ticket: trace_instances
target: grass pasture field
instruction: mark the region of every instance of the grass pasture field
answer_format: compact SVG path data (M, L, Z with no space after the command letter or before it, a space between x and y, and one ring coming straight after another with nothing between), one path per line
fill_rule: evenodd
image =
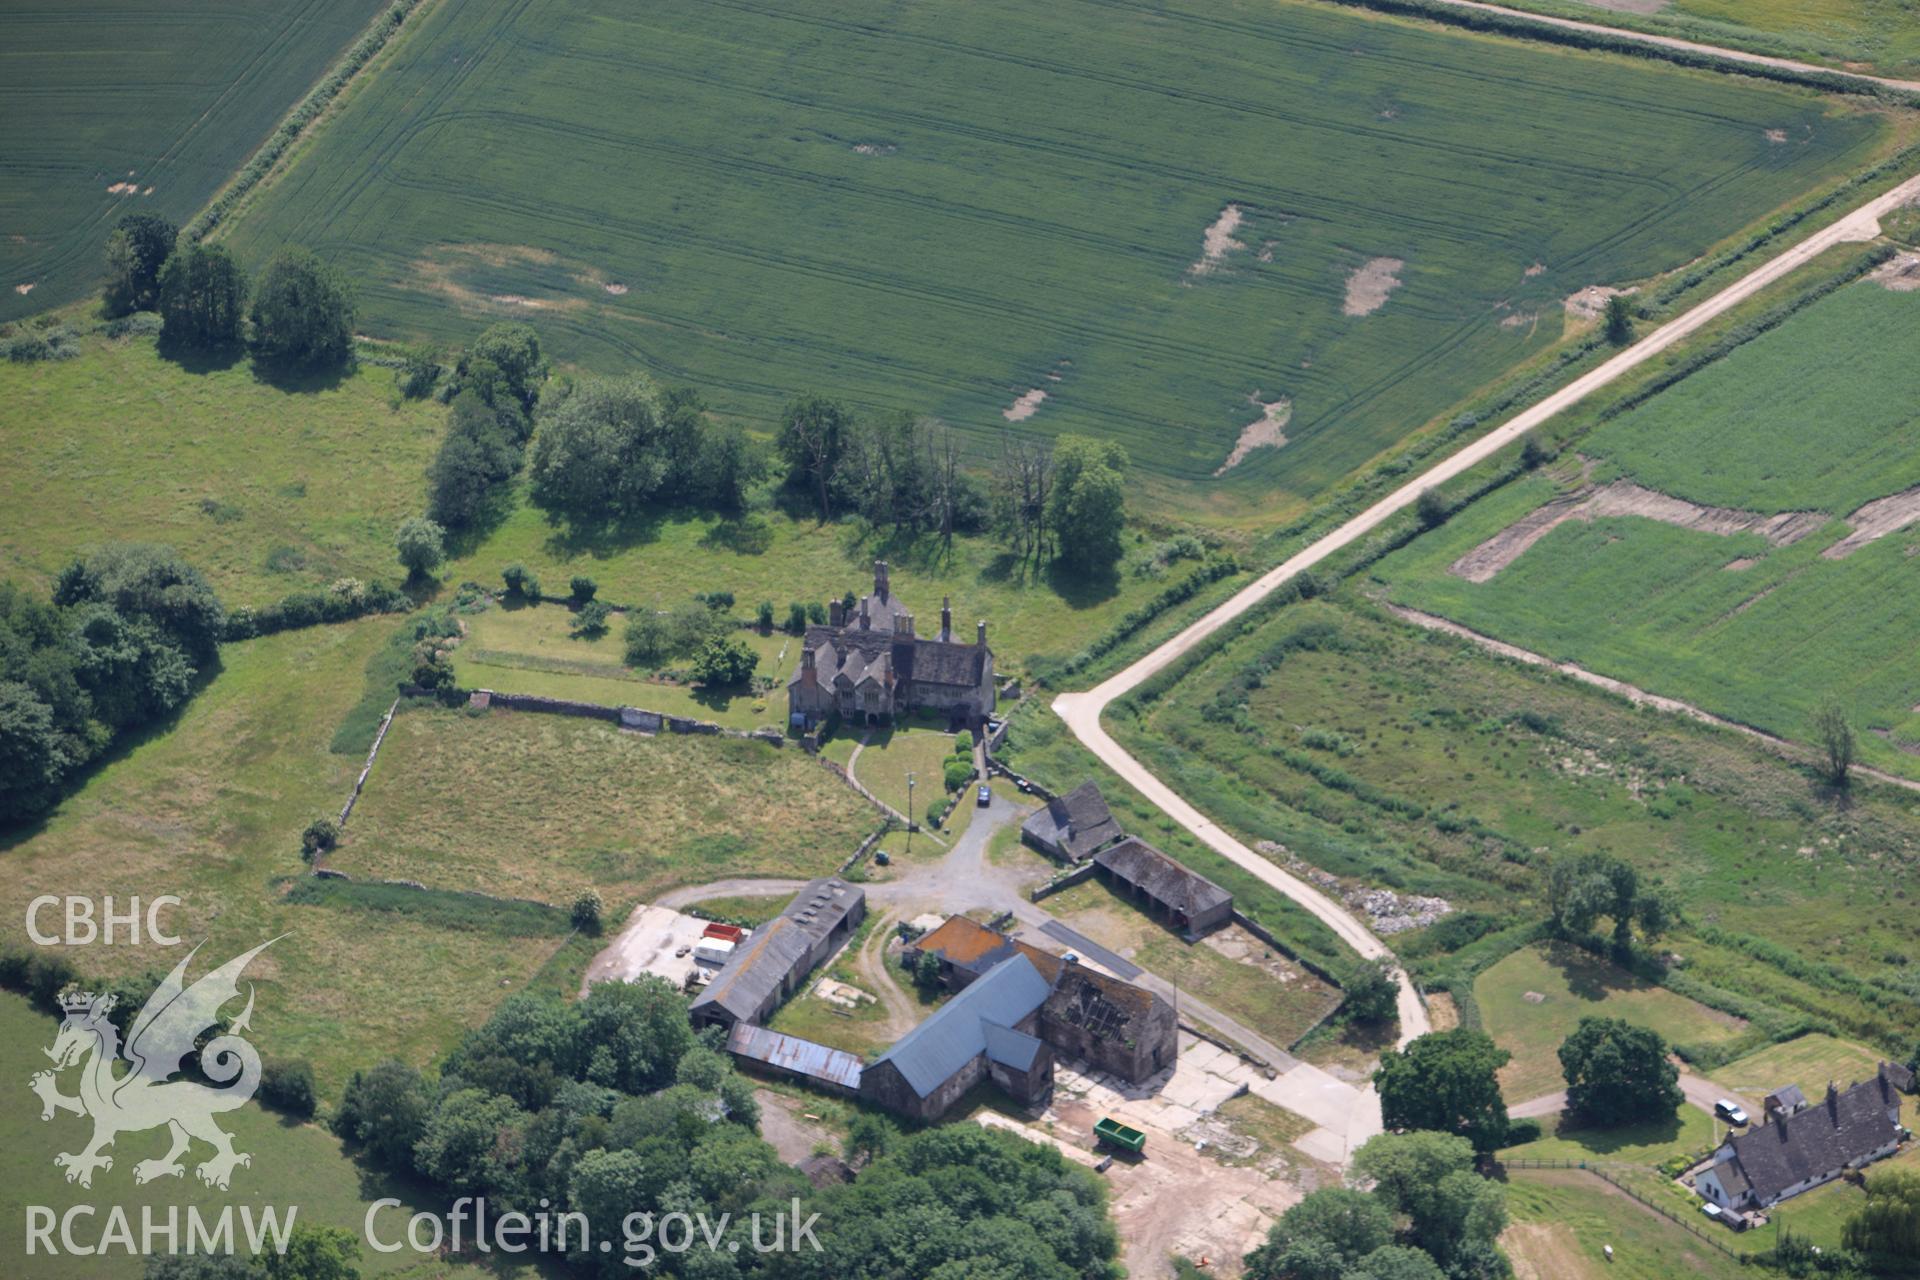
M1688 502L1767 514L1808 510L1832 518L1790 545L1773 545L1755 533L1719 534L1624 514L1561 523L1482 582L1452 572L1456 561L1567 488L1567 481L1540 472L1510 483L1375 566L1393 601L1435 613L1503 640L1616 677L1790 739L1812 740L1812 714L1824 697L1838 697L1857 725L1862 758L1884 769L1920 777L1920 672L1910 660L1910 600L1920 522L1894 526L1835 559L1855 512L1920 485L1920 372L1899 354L1920 343L1920 293L1895 293L1869 281L1849 285L1588 435L1576 446L1613 474Z
M0 1250L10 1259L9 1274L23 1280L129 1280L144 1273L139 1257L26 1254L26 1205L44 1205L58 1214L77 1204L101 1204L95 1218L76 1217L75 1237L82 1242L105 1226L106 1202L124 1207L137 1231L141 1206L152 1206L163 1224L169 1206L192 1206L208 1218L233 1205L238 1234L240 1209L295 1211L298 1224L337 1227L360 1241L367 1212L373 1201L392 1195L405 1207L384 1209L377 1221L383 1239L393 1239L413 1212L439 1208L430 1192L361 1166L347 1156L338 1140L318 1125L292 1123L254 1102L220 1118L252 1163L235 1172L231 1190L224 1192L205 1186L191 1173L138 1186L131 1175L134 1161L163 1153L167 1135L159 1129L124 1134L114 1143L115 1167L98 1174L91 1191L67 1184L51 1158L56 1152L79 1150L89 1130L85 1120L64 1114L42 1122L39 1101L23 1086L8 1090L0 1111L0 1133L13 1160L0 1194ZM549 1273L532 1265L474 1264L412 1252L380 1253L362 1244L358 1265L362 1274L405 1280L473 1280L489 1276L529 1279ZM47 1065L39 1050L51 1044L59 1022L11 993L0 994L0 1067L9 1079L21 1081ZM197 1143L187 1161L204 1159L209 1149ZM260 1047L272 1052L263 1034Z
M699 384L722 413L766 430L787 397L814 388L866 407L935 414L967 431L981 460L1012 421L1037 435L1080 430L1121 440L1151 481L1208 484L1265 402L1290 401L1283 448L1256 450L1226 478L1240 513L1283 514L1561 334L1561 298L1588 285L1642 278L1675 266L1883 148L1891 133L1869 110L1793 89L1300 4L1044 5L1002 0L951 11L765 0L627 7L492 0L434 9L396 42L390 61L223 233L246 261L288 242L311 244L361 284L363 324L383 334L455 341L495 315L533 319L564 358ZM1012 416L1028 392L1046 393L1029 417Z
M223 646L221 668L174 722L119 746L81 788L42 822L0 836L0 909L19 922L30 899L46 893L182 898L166 919L173 933L204 948L193 973L279 936L248 970L259 983L258 1029L263 1053L311 1060L323 1098L334 1098L350 1071L393 1055L425 1067L439 1058L466 1028L484 1021L502 997L535 982L578 983L555 974L585 965L561 921L490 915L453 895L396 903L338 890L307 897L298 837L309 820L338 812L362 759L328 750L334 727L359 695L362 667L396 624L391 619L371 619ZM185 953L150 945L93 946L71 957L89 979L168 969Z
M1578 948L1554 944L1517 951L1480 974L1473 989L1489 1036L1514 1056L1500 1074L1503 1093L1514 1104L1566 1087L1556 1050L1584 1016L1618 1018L1658 1032L1670 1043L1708 1044L1735 1039L1743 1028L1739 1020L1630 975Z
M1680 1274L1696 1280L1737 1280L1751 1274L1738 1260L1715 1250L1591 1174L1578 1170L1547 1169L1511 1171L1507 1186L1510 1224L1498 1241L1511 1260L1517 1280L1668 1280ZM1602 1253L1607 1245L1614 1249L1611 1262ZM1732 1248L1734 1238L1729 1231L1727 1245Z
M1339 991L1283 956L1276 955L1237 928L1221 931L1197 943L1187 943L1096 879L1045 898L1044 909L1068 925L1179 988L1193 993L1280 1047L1290 1047L1330 1013L1340 1000ZM1223 948L1249 945L1248 955L1230 957Z
M425 706L396 716L347 833L329 864L356 877L418 880L434 888L465 889L565 904L582 888L599 888L613 910L671 887L733 876L811 876L831 873L878 822L872 807L802 752L740 739L671 735L649 738L598 721L496 710L483 716Z
M445 411L430 403L387 404L392 374L372 367L331 384L290 391L257 379L245 360L227 367L190 369L158 355L152 338L118 339L89 338L80 357L60 362L0 363L0 446L7 458L0 480L0 575L46 585L83 548L113 540L165 541L205 573L227 605L258 604L344 576L399 579L392 538L400 521L424 505L424 470L439 442Z
M1840 68L1908 79L1920 76L1920 23L1903 0L1507 0L1508 6L1612 26L1623 26L1700 42L1804 60Z
M1441 927L1391 935L1392 946L1425 979L1445 978L1459 952L1478 956L1505 934L1546 919L1545 871L1554 857L1591 850L1613 852L1678 894L1684 920L1663 946L1681 954L1688 977L1792 1017L1831 1021L1841 1034L1890 1050L1902 1047L1919 1012L1909 988L1910 939L1897 905L1919 893L1911 857L1920 822L1911 794L1865 787L1842 806L1802 772L1737 737L1644 709L1550 673L1496 659L1465 642L1400 624L1363 601L1337 599L1290 605L1203 661L1153 702L1118 704L1106 723L1136 756L1251 846L1274 841L1307 866L1337 877L1337 891L1383 888L1447 899L1456 918ZM1016 768L1027 723L1021 717L1012 729Z
M0 115L8 124L0 146L0 322L73 301L93 290L104 276L103 243L115 220L131 211L153 211L181 224L200 209L385 5L384 0L268 0L248 7L243 18L231 9L139 0L104 6L10 6L0 90Z

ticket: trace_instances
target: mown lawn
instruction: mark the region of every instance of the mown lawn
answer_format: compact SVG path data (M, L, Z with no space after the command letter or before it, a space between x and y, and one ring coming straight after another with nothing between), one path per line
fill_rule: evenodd
M1669 1043L1710 1044L1738 1037L1742 1028L1738 1020L1634 977L1578 948L1555 944L1518 951L1483 972L1473 986L1487 1033L1514 1058L1500 1073L1503 1094L1514 1104L1566 1087L1556 1050L1584 1016L1618 1018L1660 1033ZM1545 997L1537 1002L1527 999L1529 993Z
M1788 1085L1798 1085L1809 1100L1822 1096L1829 1081L1841 1087L1873 1077L1884 1056L1864 1046L1815 1032L1741 1057L1710 1073L1711 1078L1757 1102L1767 1093Z
M1865 786L1841 804L1805 774L1736 737L1655 712L1635 710L1598 691L1389 619L1364 602L1318 601L1288 607L1199 666L1142 713L1123 705L1107 718L1123 744L1246 842L1275 841L1292 857L1339 876L1343 890L1379 887L1447 899L1457 918L1443 929L1395 934L1391 945L1419 972L1438 977L1477 936L1546 919L1546 871L1556 856L1610 850L1679 896L1685 920L1662 947L1677 953L1690 977L1781 1011L1834 1022L1843 1034L1891 1049L1905 1043L1920 1007L1898 999L1911 940L1892 904L1920 892L1909 853L1920 834L1909 794ZM1773 960L1766 947L1779 947L1809 967Z
M1543 1136L1535 1141L1506 1148L1499 1154L1503 1160L1585 1161L1613 1166L1624 1165L1641 1166L1649 1170L1671 1157L1705 1151L1725 1130L1695 1106L1682 1105L1671 1119L1605 1129L1565 1126L1559 1114L1542 1119ZM1509 1102L1520 1099L1510 1094Z
M796 640L780 631L767 635L740 627L726 633L754 650L759 662L755 675L775 681L774 688L761 694L745 690L710 690L690 683L689 661L677 662L674 680L661 679L625 664L625 614L614 614L604 635L589 639L572 635L575 613L562 603L546 602L532 606L494 606L464 618L468 634L453 653L456 682L462 687L531 694L617 706L628 706L745 729L783 726L786 712L785 681L797 661Z
M203 571L229 606L261 603L344 576L400 579L392 538L400 521L424 506L424 469L439 441L446 410L429 402L390 407L391 371L370 367L335 383L290 392L256 379L248 362L196 372L157 356L152 338L88 339L80 357L56 363L0 363L0 512L0 575L45 585L82 549L114 540L167 542Z
M901 813L910 813L916 822L924 822L928 805L946 795L943 777L943 763L954 754L955 735L933 730L906 728L869 730L866 743L854 759L853 776ZM907 775L913 774L912 806L908 801ZM940 851L930 841L925 844L930 855ZM972 803L971 789L962 795L965 803Z
M1884 769L1920 777L1920 672L1910 660L1908 600L1920 526L1910 524L1835 560L1823 554L1847 533L1843 521L1862 504L1920 485L1920 373L1897 353L1920 343L1920 297L1865 282L1846 287L1580 440L1577 447L1646 486L1702 503L1767 512L1824 511L1834 522L1792 545L1772 548L1756 535L1721 536L1628 517L1562 524L1485 582L1471 583L1448 570L1457 558L1540 505L1553 491L1538 475L1509 484L1385 560L1371 572L1395 602L1426 610L1559 660L1568 660L1787 738L1814 742L1813 713L1825 698L1837 698L1854 721L1864 759Z
M1177 3L1148 10L996 0L956 12L771 1L734 9L675 2L616 12L491 0L435 9L398 41L390 64L223 234L244 260L287 240L312 243L361 284L364 322L378 333L459 341L493 315L534 319L560 354L597 369L642 368L702 387L721 413L768 431L788 398L818 387L870 411L932 414L964 430L977 460L992 458L1017 396L1047 393L1021 430L1118 438L1151 482L1204 498L1259 401L1292 400L1285 447L1258 451L1225 482L1243 512L1286 513L1562 333L1562 298L1589 284L1637 279L1680 264L1878 150L1890 132L1870 113L1801 90L1307 5ZM1382 307L1347 314L1348 278L1377 260L1403 263ZM1238 246L1205 265L1203 235L1232 205Z
M0 1103L0 1131L12 1162L0 1196L0 1254L6 1274L26 1280L91 1280L95 1277L136 1277L143 1273L139 1257L26 1256L26 1206L46 1206L59 1215L76 1204L100 1204L94 1218L76 1217L76 1241L91 1243L88 1231L104 1230L107 1203L124 1207L138 1232L141 1206L152 1206L163 1224L169 1206L179 1206L183 1243L188 1205L210 1221L226 1206L233 1206L236 1233L241 1231L240 1209L271 1210L300 1224L342 1228L363 1243L357 1265L363 1275L420 1280L475 1280L483 1276L531 1277L558 1273L528 1264L485 1267L403 1251L390 1254L367 1248L361 1231L373 1201L395 1196L403 1207L383 1209L377 1223L383 1239L397 1238L412 1212L439 1210L438 1200L423 1187L363 1167L349 1158L338 1140L318 1124L296 1124L255 1102L222 1116L219 1123L233 1135L236 1149L252 1156L252 1163L236 1170L225 1193L199 1182L191 1167L211 1152L198 1142L186 1158L188 1171L182 1178L137 1185L132 1178L135 1162L164 1153L167 1137L161 1128L123 1134L114 1145L114 1168L96 1174L91 1190L69 1185L51 1159L56 1152L80 1150L90 1131L89 1121L64 1113L42 1122L39 1099L22 1086ZM60 1023L11 993L0 993L0 1069L19 1082L47 1065L39 1050L51 1044ZM274 1049L263 1030L257 1042L265 1053ZM61 1087L72 1092L70 1076Z
M301 873L300 832L314 818L339 812L361 759L328 750L335 726L360 695L363 665L397 622L372 619L224 646L223 668L169 726L123 746L44 822L0 836L0 906L17 922L37 894L180 896L169 925L188 945L204 944L195 972L278 936L248 971L260 985L255 1024L264 1053L312 1060L323 1096L334 1098L349 1072L393 1055L426 1067L510 992L542 979L545 966L585 963L563 946L566 936L509 924L506 932L448 908L426 916L339 901L293 902L282 895ZM86 975L106 977L172 967L182 953L163 947L114 945L77 950L71 957Z
M598 721L497 710L480 715L423 707L396 717L348 832L329 864L357 876L418 880L435 887L468 889L566 904L581 888L598 888L613 906L673 887L731 876L815 876L833 871L877 822L869 805L800 750L737 739L681 735L641 736Z

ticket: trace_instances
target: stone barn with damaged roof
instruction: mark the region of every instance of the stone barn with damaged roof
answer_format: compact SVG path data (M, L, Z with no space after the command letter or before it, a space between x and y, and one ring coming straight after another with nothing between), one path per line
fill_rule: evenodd
M734 950L726 963L689 1006L689 1016L696 1025L759 1024L796 991L812 970L842 945L866 916L865 891L835 876L810 881L779 915Z
M1095 782L1087 781L1072 791L1050 801L1026 819L1021 830L1023 841L1047 855L1068 863L1082 862L1123 837L1124 833Z
M830 604L829 624L809 626L803 636L798 666L788 682L789 723L807 728L836 713L849 724L878 724L917 710L946 715L954 727L979 727L996 706L993 655L987 643L987 622L978 621L974 641L966 644L953 638L951 601L943 601L938 634L923 635L916 630L915 617L891 591L887 562L875 561L873 591L847 613L840 602Z
M1158 994L1102 972L1066 956L1043 950L956 915L906 948L905 958L910 966L924 953L937 957L943 982L963 996L1005 971L1018 960L1034 970L1045 983L1030 1023L1023 1014L1005 1024L1042 1041L1050 1051L1137 1085L1174 1066L1178 1052L1178 1018L1174 1006ZM921 1115L928 1095L917 1094L907 1113ZM863 1076L863 1097L871 1089L888 1092L885 1079L869 1085Z

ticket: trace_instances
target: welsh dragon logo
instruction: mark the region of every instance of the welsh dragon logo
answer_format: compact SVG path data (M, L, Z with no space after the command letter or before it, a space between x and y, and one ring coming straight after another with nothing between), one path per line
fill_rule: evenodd
M133 1168L137 1184L185 1173L181 1160L195 1138L212 1146L216 1154L195 1168L199 1179L211 1186L226 1190L234 1167L251 1163L250 1155L235 1150L231 1137L214 1122L215 1115L241 1107L253 1096L262 1075L259 1054L239 1033L249 1029L254 1003L250 984L245 1007L225 1033L210 1040L199 1052L199 1071L214 1084L174 1079L202 1033L217 1026L221 1007L239 996L239 977L249 963L276 938L237 957L187 986L182 978L198 947L179 963L154 992L130 1026L124 1050L110 1017L114 996L72 992L60 998L65 1017L52 1047L45 1051L55 1067L33 1074L29 1085L43 1102L42 1120L50 1120L58 1110L93 1118L93 1137L80 1152L56 1154L53 1162L66 1170L66 1180L89 1188L95 1169L111 1170L113 1158L103 1153L120 1134L167 1126L172 1144L163 1157L139 1161ZM78 1096L62 1095L56 1082L57 1072L80 1067ZM118 1072L123 1059L130 1070Z

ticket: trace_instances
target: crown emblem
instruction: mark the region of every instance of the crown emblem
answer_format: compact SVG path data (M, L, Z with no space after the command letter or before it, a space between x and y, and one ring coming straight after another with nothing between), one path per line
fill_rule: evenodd
M71 991L62 994L59 998L60 1006L69 1014L84 1013L97 1008L97 1012L102 1015L108 1013L117 1002L112 994L98 995L84 991Z

